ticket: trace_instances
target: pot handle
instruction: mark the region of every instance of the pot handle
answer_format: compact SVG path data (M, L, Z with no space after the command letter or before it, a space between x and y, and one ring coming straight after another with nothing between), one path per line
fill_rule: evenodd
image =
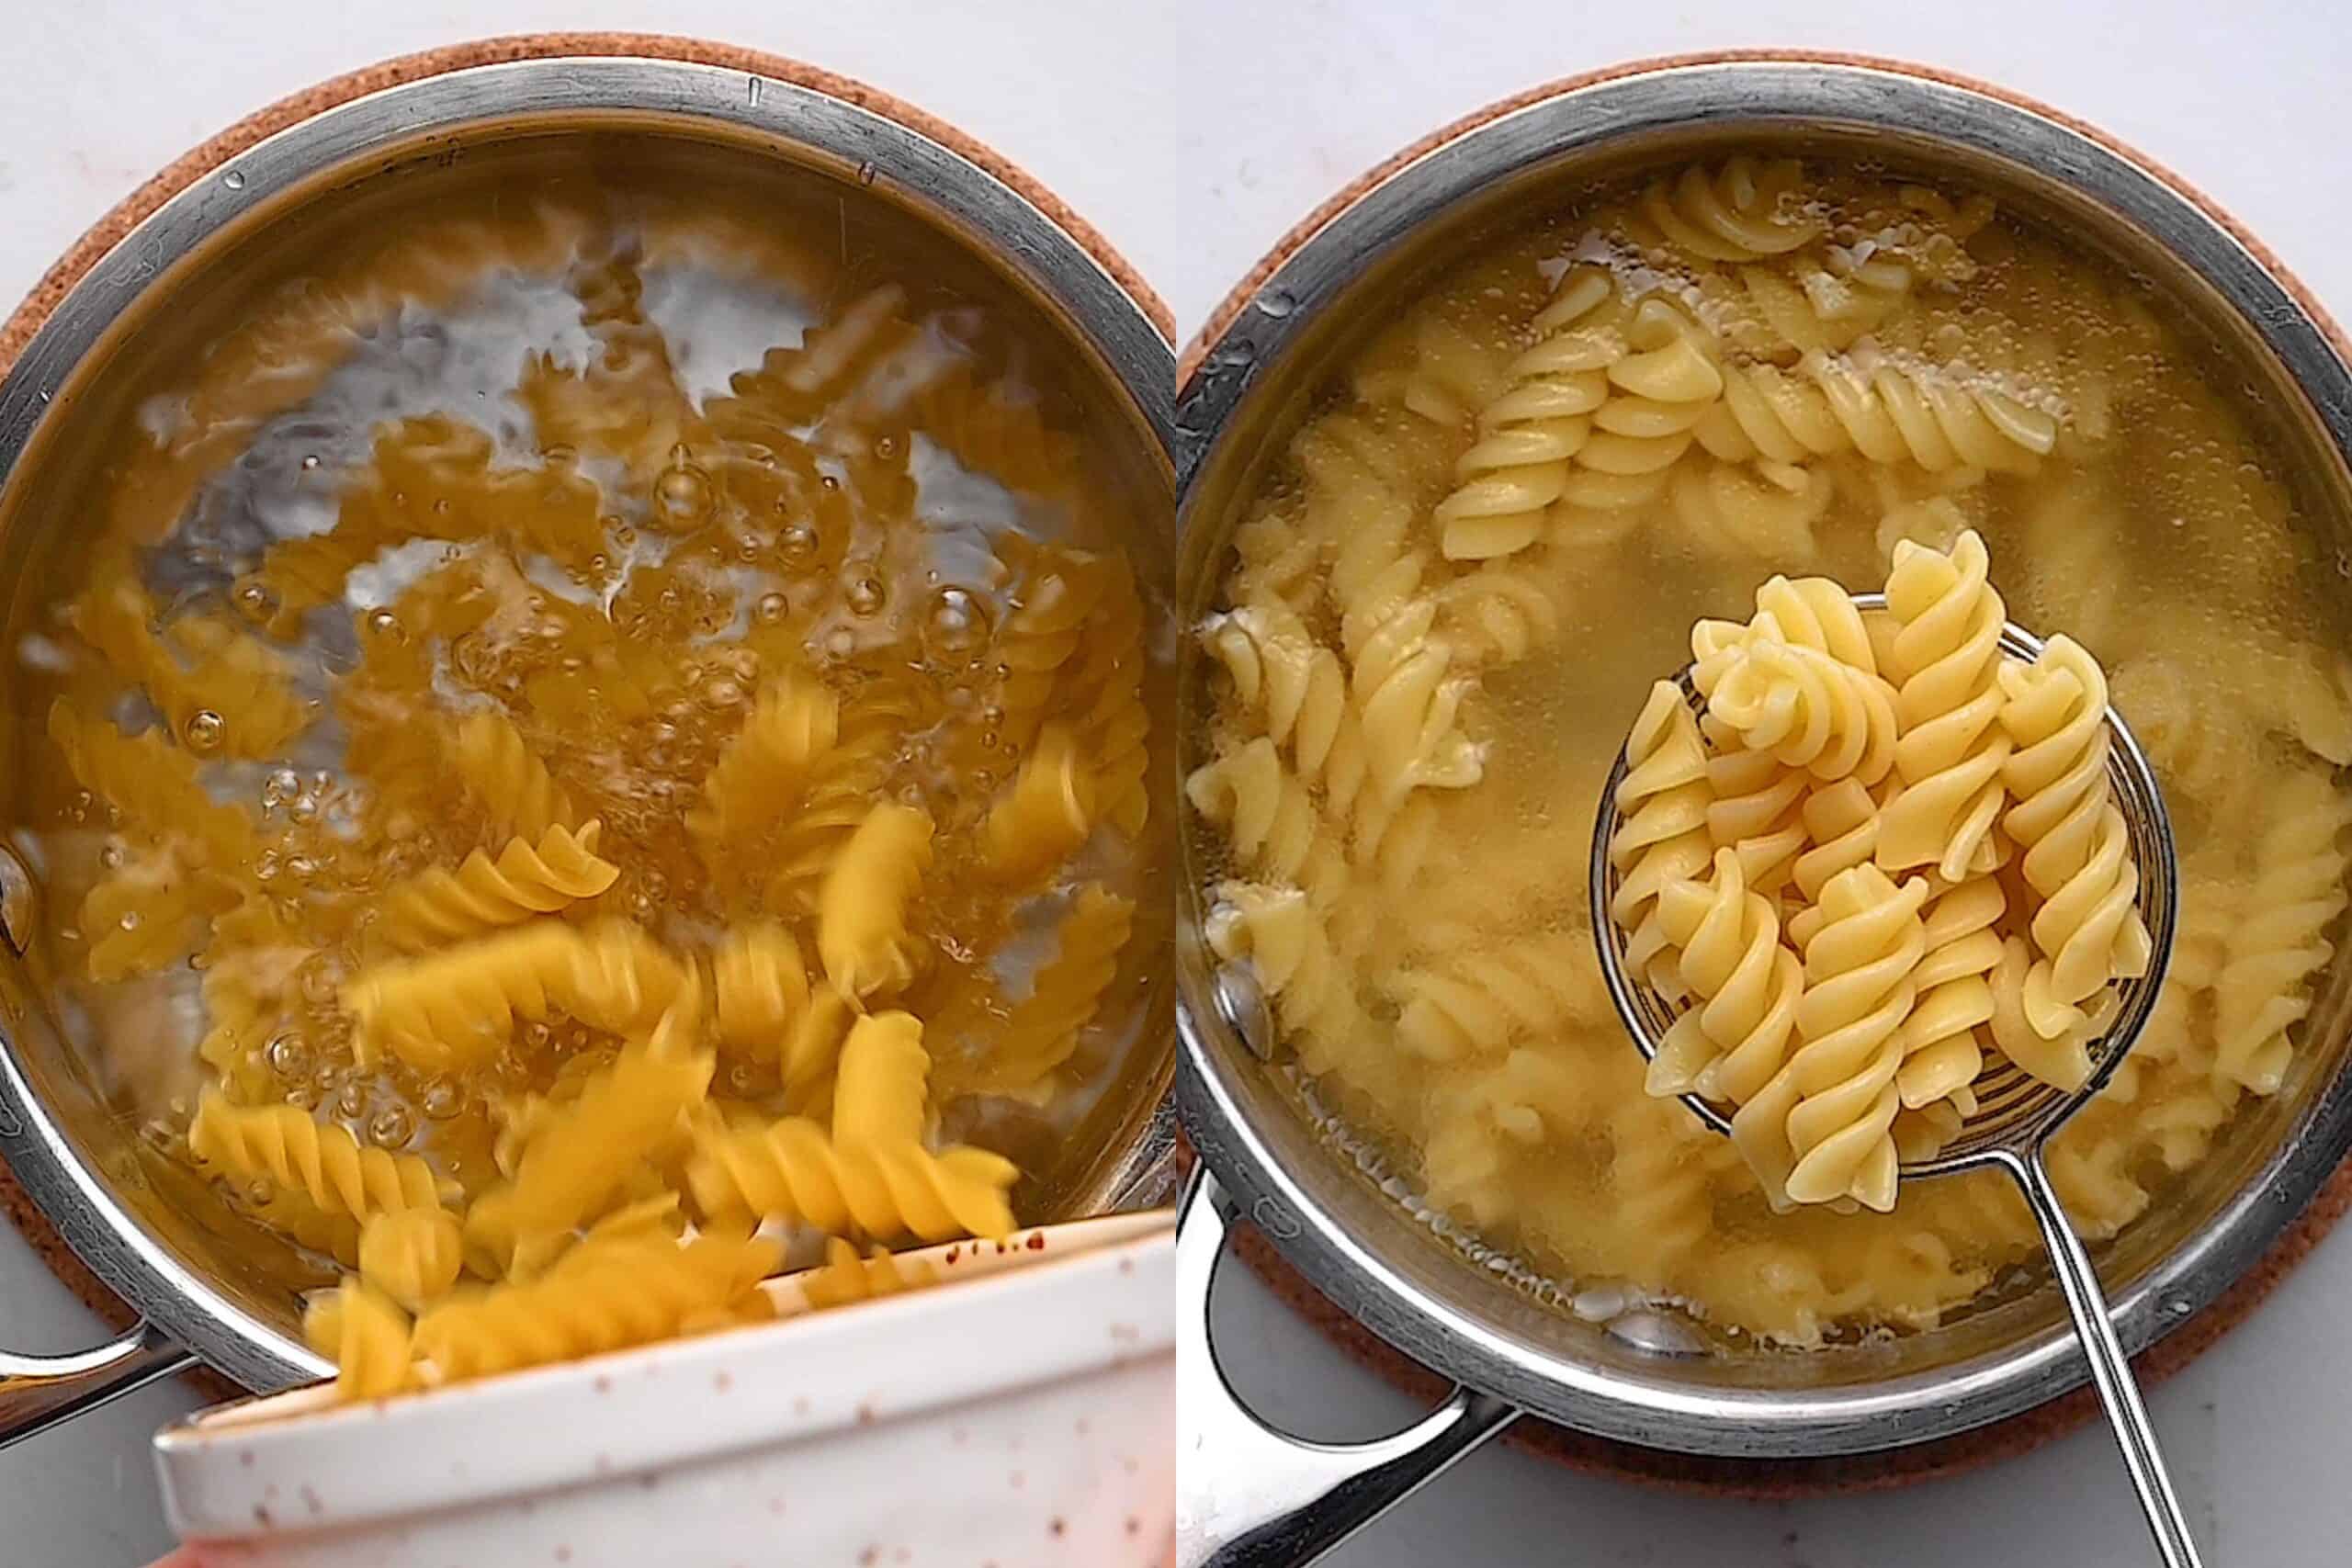
M1179 1214L1177 1246L1177 1422L1176 1568L1297 1568L1315 1561L1493 1436L1521 1413L1494 1397L1458 1386L1442 1406L1404 1431L1369 1442L1341 1445L1307 1442L1269 1427L1238 1401L1216 1359L1207 1318L1211 1290L1238 1205L1199 1162Z
M52 1356L22 1355L0 1350L0 1450L194 1363L192 1353L166 1337L159 1328L142 1320L114 1340L85 1351Z

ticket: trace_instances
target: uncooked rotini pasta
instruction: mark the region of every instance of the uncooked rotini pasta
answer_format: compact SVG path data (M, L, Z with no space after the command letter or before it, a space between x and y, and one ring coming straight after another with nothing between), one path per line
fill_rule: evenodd
M43 884L28 957L53 1019L140 1134L141 1179L197 1197L199 1222L298 1298L346 1394L380 1395L762 1315L758 1278L819 1246L1001 1235L1096 1186L1117 1108L1166 1038L1165 920L1144 897L1171 850L1149 796L1164 766L1165 584L1166 486L1057 323L958 258L933 258L885 208L637 164L626 154L520 194L502 185L395 231L356 231L234 304L244 315L171 363L106 460L72 552L26 573L42 587L11 838ZM1366 864L1400 865L1419 815L1394 811ZM876 1084L876 1029L906 1049Z
M818 952L832 988L856 1007L870 996L901 991L913 978L918 960L911 940L909 906L933 861L933 819L920 808L888 805L876 807L842 847L820 893L818 910Z
M442 1183L425 1160L361 1145L346 1129L319 1123L298 1107L286 1105L238 1108L215 1092L205 1094L188 1132L188 1148L198 1161L232 1178L260 1182L277 1191L300 1193L322 1210L363 1221L379 1213L441 1207Z
M575 830L559 824L549 826L536 844L523 838L512 839L494 859L477 849L454 871L435 867L387 891L376 930L382 940L399 948L418 949L451 942L560 911L579 901L594 898L610 888L618 876L617 868L594 854L601 825L592 819Z

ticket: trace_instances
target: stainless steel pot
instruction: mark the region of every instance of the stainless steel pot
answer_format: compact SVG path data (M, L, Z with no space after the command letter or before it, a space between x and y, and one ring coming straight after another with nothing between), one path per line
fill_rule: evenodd
M428 204L447 173L519 141L585 133L674 140L791 166L838 188L842 201L886 203L970 258L1062 343L1095 408L1156 501L1132 518L1134 559L1150 602L1166 605L1172 524L1168 497L1173 357L1166 336L1098 251L1040 209L1009 171L1002 177L910 122L819 87L710 64L641 58L542 58L433 75L354 100L261 141L175 195L103 257L58 305L0 388L0 559L14 576L26 558L27 494L81 422L101 418L107 400L93 386L168 314L190 281L233 271L239 254L307 205L356 199ZM235 1222L191 1214L201 1184L159 1179L135 1149L134 1127L110 1111L89 1063L77 1060L17 960L32 931L21 868L9 862L0 903L13 953L0 954L0 1157L89 1269L140 1314L138 1325L110 1343L77 1356L0 1355L0 1446L199 1359L255 1391L271 1392L329 1370L300 1341L294 1295L237 1245ZM1172 1188L1171 1041L1160 1060L1137 1072L1136 1094L1099 1122L1106 1153L1058 1194L1079 1213L1165 1201ZM1164 1016L1148 1037L1168 1040Z
M1180 1117L1201 1159L1180 1233L1180 1562L1237 1565L1304 1562L1525 1412L1623 1443L1699 1455L1786 1458L1865 1453L1952 1435L2031 1409L2084 1382L2086 1365L2049 1288L1895 1343L1806 1356L1693 1354L1635 1320L1600 1326L1543 1307L1476 1268L1414 1221L1317 1134L1220 1010L1204 943L1197 863L1179 944ZM1567 85L1439 138L1318 225L1236 308L1178 395L1180 602L1194 615L1210 604L1240 508L1334 367L1424 277L1513 210L1556 205L1576 187L1735 144L1779 143L1952 174L2064 227L2147 276L2224 344L2278 413L2288 460L2307 488L2305 514L2339 532L2352 525L2352 376L2320 316L2223 218L2168 175L2056 117L1984 89L1871 62L1744 58L1674 62ZM2288 1228L2352 1145L2352 1076L2346 1075L2346 976L2340 964L2313 1014L2312 1042L2285 1091L2235 1124L2199 1178L2101 1253L2122 1341L2136 1353L2210 1304ZM1216 1366L1204 1309L1227 1231L1246 1221L1317 1290L1396 1348L1459 1384L1442 1408L1404 1434L1363 1446L1308 1445L1267 1428L1238 1404ZM1180 671L1180 713L1204 711L1199 661Z

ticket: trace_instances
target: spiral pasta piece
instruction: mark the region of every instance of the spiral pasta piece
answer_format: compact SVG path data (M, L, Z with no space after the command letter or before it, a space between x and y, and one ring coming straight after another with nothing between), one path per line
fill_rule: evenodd
M707 1233L681 1246L660 1233L604 1237L579 1245L541 1278L455 1295L426 1312L415 1324L413 1349L447 1383L615 1350L674 1336L701 1324L718 1324L742 1306L779 1262L780 1246L765 1238Z
M920 807L884 804L874 807L842 847L826 878L819 900L819 953L830 984L843 998L860 1010L868 997L901 990L912 980L921 956L909 932L909 908L932 862L933 818Z
M1707 753L1696 721L1678 685L1661 681L1654 686L1626 743L1627 770L1614 797L1620 818L1607 852L1621 880L1609 908L1612 919L1628 935L1626 966L1671 999L1683 994L1672 943L1657 916L1657 899L1668 882L1697 875L1709 862Z
M457 1281L463 1264L463 1234L458 1216L436 1207L385 1212L370 1216L359 1233L357 1258L362 1280L413 1314L448 1292Z
M923 1023L910 1013L896 1010L863 1015L852 1025L839 1057L831 1126L832 1144L843 1150L919 1144L923 1133L931 1059L923 1043Z
M548 827L536 844L519 837L509 841L495 860L476 849L456 871L432 868L386 891L377 930L393 946L413 951L469 938L561 910L571 904L600 896L616 882L619 869L595 853L601 825L593 819L574 829L557 825Z
M542 919L467 944L413 958L369 965L342 988L342 1004L356 1018L357 1045L365 1062L385 1046L424 1071L446 1071L481 1060L510 1034L517 1017L543 1022L560 1010L599 1028L624 1032L650 1025L689 981L685 970L637 927L610 919L582 931L559 920Z
M1453 649L1433 632L1439 607L1435 598L1424 596L1396 608L1364 642L1355 657L1350 682L1373 782L1384 800L1394 803L1417 787L1461 789L1476 784L1483 773L1483 754L1459 729L1459 710L1469 682L1453 673Z
M1987 1031L2003 1055L2033 1077L2071 1092L2088 1079L2094 1066L2087 1048L2107 1024L2113 993L2103 993L2081 1017L2053 1035L2045 1036L2028 1016L2026 986L2035 963L2030 942L2021 935L2005 937L1998 963L1987 978L1995 1004Z
M754 1060L775 1060L783 1054L785 1044L811 1006L813 990L799 942L786 926L763 920L730 929L712 950L711 964L717 1036L721 1048Z
M1683 986L1701 1003L1679 1016L1650 1063L1645 1088L1651 1097L1668 1098L1692 1092L1741 1104L1753 1098L1783 1065L1804 987L1803 964L1781 941L1781 922L1770 899L1748 885L1738 851L1725 847L1715 852L1711 880L1677 879L1661 889L1657 916L1677 949Z
M741 729L727 742L704 782L701 802L686 815L686 827L707 860L720 864L730 847L740 848L750 836L791 812L806 789L813 765L838 743L840 721L840 700L806 671L793 670L761 685Z
M1239 705L1262 716L1265 739L1285 752L1299 777L1320 784L1329 814L1344 818L1354 803L1369 770L1360 723L1350 699L1348 672L1337 650L1320 645L1297 613L1281 599L1270 595L1206 619L1199 629L1202 643L1226 671Z
M878 1246L863 1259L851 1243L838 1236L826 1240L826 1263L797 1277L811 1310L824 1310L921 1288L937 1282L935 1272L926 1264L904 1262Z
M979 1065L971 1081L978 1092L1014 1093L1032 1089L1071 1060L1082 1032L1092 1022L1117 975L1120 957L1132 934L1135 903L1095 884L1082 889L1058 925L1057 956L1037 970L1030 994L1015 1006L1001 1031L1000 1043Z
M1738 263L1787 254L1807 244L1823 231L1823 221L1803 197L1804 179L1802 165L1794 159L1764 162L1741 154L1713 169L1695 164L1647 186L1633 205L1632 222L1636 238L1648 246L1714 262Z
M1852 774L1866 785L1877 784L1893 767L1898 738L1894 693L1882 677L1815 649L1788 640L1772 611L1760 611L1730 658L1713 671L1699 673L1711 719L1721 724L1748 750L1769 753L1828 783Z
M1735 1132L1771 1199L1798 1203L1827 1202L1849 1197L1883 1213L1893 1206L1898 1161L1891 1133L1900 1103L1896 1082L1904 1049L1902 1028L1917 999L1916 972L1927 947L1919 911L1928 899L1928 884L1915 876L1898 886L1872 863L1840 872L1823 889L1824 919L1804 944L1804 991L1794 1019L1799 1043L1781 1070L1735 1117Z
M2136 906L2139 881L2122 814L2114 802L2108 774L2107 683L2098 663L2081 646L2063 635L2052 638L2035 665L2003 667L2000 722L2016 746L2003 771L2013 801L2001 822L2022 850L2021 874L2041 899L2030 928L2041 957L2028 979L2025 998L2028 1017L2044 1036L2055 1036L2081 1023L2081 1004L2113 978L2144 975L2151 959L2151 941Z
M1707 813L1709 838L1715 848L1732 847L1739 852L1747 884L1766 895L1777 894L1792 877L1796 860L1810 841L1803 813L1810 795L1808 776L1767 751L1723 750L1709 757L1706 772L1711 800Z
M1984 1065L1984 1029L1996 1016L1996 998L1989 978L2003 959L2003 941L1995 926L2006 910L2007 901L1996 878L1982 874L1937 893L1923 913L1927 949L1912 978L1917 994L1912 1013L1902 1023L1904 1057L1896 1077L1903 1107L1914 1111L1949 1100L1964 1115L1975 1110L1970 1089Z
M707 1123L699 1128L685 1174L697 1204L707 1215L742 1213L810 1224L831 1235L862 1234L880 1240L910 1234L933 1243L967 1235L1000 1240L1013 1229L1006 1192L1019 1173L1010 1161L988 1151L958 1145L934 1154L915 1145L842 1149L811 1120L787 1117L761 1127L732 1128Z
M224 873L250 865L258 849L253 819L240 807L214 803L198 781L195 757L171 745L153 729L128 737L109 722L85 719L62 697L49 709L48 731L81 786L115 806L140 829L149 834L176 836L198 851L207 864Z
M1596 1025L1611 1015L1611 1006L1596 966L1589 932L1542 933L1505 945L1472 949L1450 955L1440 964L1399 973L1394 984L1400 1005L1396 1035L1402 1047L1432 1062L1452 1063L1498 1054L1521 1040L1555 1037L1572 1025Z
M1611 479L1654 495L1663 485L1665 472L1693 445L1695 428L1724 392L1724 381L1710 335L1684 309L1659 296L1642 299L1624 333L1628 350L1607 366L1608 396L1592 415L1593 434L1577 451L1576 468L1598 478L1602 488ZM1570 489L1566 499L1590 504L1595 491Z
M364 1145L345 1127L319 1122L300 1108L285 1104L246 1108L232 1107L217 1090L206 1090L187 1133L191 1154L201 1163L235 1177L266 1183L278 1190L300 1193L325 1212L364 1222L379 1213L441 1207L441 1183L424 1159Z
M577 828L582 821L579 811L511 720L501 711L486 710L466 716L456 728L449 754L450 764L462 783L483 804L499 833L537 840L552 827Z
M465 1218L465 1238L511 1269L519 1255L544 1256L559 1240L607 1207L637 1172L673 1142L688 1115L707 1100L716 1060L702 1042L700 990L690 985L680 991L650 1036L625 1046L609 1065L589 1075L571 1101L549 1111L524 1140L509 1180L477 1198Z
M2256 848L2253 873L2238 918L2229 929L2222 966L2215 984L2216 1075L2260 1094L2274 1093L2282 1082L2295 1048L2290 1031L2312 1010L2311 978L2327 964L2335 947L2326 934L2346 905L2344 829L2352 823L2352 802L2325 775L2305 770L2290 775L2278 789Z
M1887 588L1890 612L1897 623L1890 676L1897 682L1896 713L1903 730L1894 761L1904 788L1887 806L1876 852L1879 865L1891 872L1931 864L1951 884L1991 868L1993 830L2008 798L2004 774L2014 743L1999 719L2005 700L1998 676L2005 659L1998 643L2007 616L2003 599L1989 584L1989 556L1973 529L1963 531L1948 554L1906 542L1896 544Z
M1215 889L1216 901L1204 927L1210 949L1227 964L1247 964L1301 1060L1312 1071L1322 1070L1357 1042L1366 1020L1351 976L1335 953L1328 927L1305 894L1295 888L1226 880Z
M1609 397L1608 366L1626 352L1618 327L1624 315L1614 279L1606 268L1589 265L1568 268L1531 326L1534 342L1510 365L1505 376L1507 389L1477 412L1478 440L1456 461L1457 488L1434 512L1443 554L1450 559L1491 559L1524 549L1540 537L1547 510L1566 491L1570 463L1592 434L1591 415Z
M1909 462L1932 474L1970 467L1999 472L2030 473L2057 442L2056 418L1953 368L1904 363L1858 351L1849 355L1806 354L1792 372L1765 363L1733 368L1724 375L1722 397L1706 410L1692 430L1702 448L1724 462L1759 461L1792 467L1853 451L1880 465Z
M334 1360L337 1369L335 1387L338 1397L346 1400L381 1398L408 1389L414 1382L411 1320L382 1290L348 1276L336 1290L315 1296L304 1313L304 1339L316 1352Z
M1777 561L1810 561L1819 554L1815 531L1835 500L1836 488L1827 472L1818 468L1762 470L1751 466L1701 460L1676 465L1668 491L1673 516L1686 536L1712 555L1734 558L1749 558Z
M1193 771L1185 783L1188 798L1202 816L1224 828L1237 863L1262 880L1294 884L1303 888L1320 908L1329 909L1345 897L1352 884L1345 848L1325 824L1306 786L1283 767L1272 739L1261 735Z
M988 872L999 879L1019 882L1035 878L1061 863L1085 840L1092 824L1096 804L1094 780L1073 729L1057 720L1043 727L1031 754L1023 761L1007 795L991 808L983 828Z
M1635 1096L1620 1103L1610 1117L1610 1187L1616 1204L1615 1219L1631 1243L1635 1283L1653 1289L1664 1286L1676 1265L1702 1244L1713 1227L1713 1183L1726 1157L1736 1159L1715 1134L1698 1122L1678 1100Z

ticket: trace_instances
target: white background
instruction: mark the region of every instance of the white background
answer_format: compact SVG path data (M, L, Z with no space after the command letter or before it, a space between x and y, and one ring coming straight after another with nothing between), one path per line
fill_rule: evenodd
M2352 234L2343 148L2352 22L2334 0L2161 0L2099 6L2025 0L1908 6L1830 0L1656 0L1600 6L1561 0L1195 1L1178 6L1065 0L956 4L765 0L413 0L384 6L261 0L187 5L157 0L6 0L0 16L0 299L13 299L104 209L186 147L272 98L377 58L490 33L582 26L695 34L797 55L896 92L958 124L1026 166L1096 223L1170 301L1184 335L1293 220L1361 170L1443 121L1533 83L1630 57L1710 47L1791 44L1907 56L1989 78L2055 102L2168 163L2247 221L2339 312L2352 313ZM1871 1498L1766 1506L1673 1497L1562 1472L1505 1450L1478 1455L1335 1558L1348 1568L1402 1568L1438 1562L1807 1568L2035 1562L2096 1568L2150 1560L2119 1463L2093 1431L1985 1474ZM2250 1324L2153 1399L2210 1563L2298 1567L2346 1561L2352 1517L2344 1455L2352 1410L2352 1237L2337 1236ZM15 1568L141 1563L165 1545L145 1451L146 1433L189 1400L165 1386L0 1455L0 1559ZM1246 1281L1219 1303L1227 1353L1266 1410L1317 1436L1363 1435L1407 1417L1406 1404L1337 1357ZM0 1340L11 1348L63 1349L96 1329L0 1226Z

